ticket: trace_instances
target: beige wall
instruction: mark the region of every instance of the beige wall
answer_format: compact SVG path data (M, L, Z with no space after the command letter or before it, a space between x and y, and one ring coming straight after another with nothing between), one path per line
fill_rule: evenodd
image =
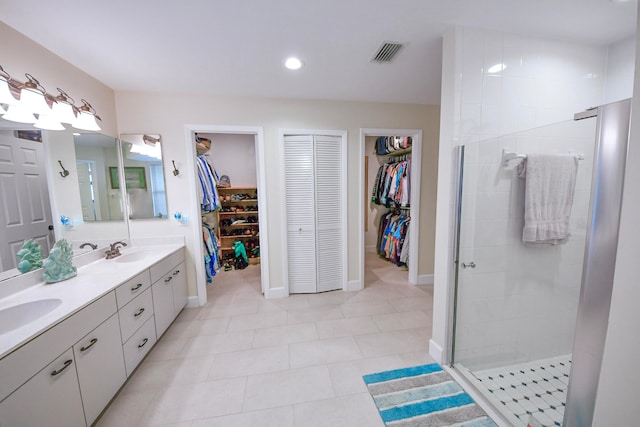
M281 241L284 191L281 187L282 159L280 150L279 131L285 129L330 130L348 130L348 260L348 281L359 281L358 248L359 234L358 201L361 196L359 146L360 128L423 129L423 173L421 192L421 218L419 264L419 275L433 274L435 210L435 188L436 184L439 111L438 106L394 104L267 99L231 98L197 95L179 95L120 92L115 95L120 133L158 133L162 135L169 208L170 214L176 211L192 211L192 217L198 214L188 192L186 145L191 142L185 140L185 124L198 125L261 126L264 132L268 218L269 254L270 258L269 271L271 288L284 287L282 262L286 248ZM131 238L162 235L181 235L185 237L188 247L190 297L196 295L195 280L194 255L193 227L197 225L195 220L185 227L171 221L134 221L130 226ZM171 159L182 169L179 177L174 177L170 172Z
M14 79L22 82L26 80L24 74L28 73L38 79L47 92L53 95L59 94L56 88L60 88L69 94L76 102L77 107L81 105L81 99L87 100L95 109L103 121L98 123L102 129L101 133L112 136L117 136L117 128L113 90L97 80L11 28L0 20L0 64Z

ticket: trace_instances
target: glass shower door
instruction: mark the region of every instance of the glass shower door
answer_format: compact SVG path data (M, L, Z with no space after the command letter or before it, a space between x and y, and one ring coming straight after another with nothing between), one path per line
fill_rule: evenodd
M454 366L484 393L515 426L526 425L531 411L543 425L561 425L571 362L571 356L580 289L588 219L596 119L565 122L515 134L490 139L463 147L460 200L453 353ZM570 237L568 243L557 245L531 246L523 243L525 181L514 173L520 158L503 161L503 152L525 155L529 153L574 153L580 155L570 222Z

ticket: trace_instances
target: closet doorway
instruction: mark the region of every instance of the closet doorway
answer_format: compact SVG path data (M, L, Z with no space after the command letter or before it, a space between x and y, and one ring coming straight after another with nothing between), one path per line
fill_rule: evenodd
M204 305L207 300L207 284L225 283L230 281L247 279L259 281L259 288L265 297L269 298L266 210L263 141L262 127L206 126L187 126L189 144L193 149L193 185L199 221L194 221L194 252L199 304ZM209 205L203 201L202 169L212 171L211 180L215 182L216 190ZM217 266L211 260L211 253L215 253L218 261ZM213 276L212 268L216 270Z
M360 209L360 289L365 288L365 262L375 263L377 269L380 265L395 277L405 278L411 285L422 284L418 275L421 160L422 152L422 130L410 129L360 129L360 142L361 174L359 205ZM387 267L393 267L403 272L399 272Z

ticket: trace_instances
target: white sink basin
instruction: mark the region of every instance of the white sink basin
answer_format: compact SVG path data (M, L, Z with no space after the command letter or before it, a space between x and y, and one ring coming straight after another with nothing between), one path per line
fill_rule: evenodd
M59 299L42 299L13 306L0 310L0 335L9 332L32 322L54 310L63 302Z
M136 251L134 252L125 253L120 256L116 258L115 262L120 263L127 263L140 261L146 259L150 255L150 251Z

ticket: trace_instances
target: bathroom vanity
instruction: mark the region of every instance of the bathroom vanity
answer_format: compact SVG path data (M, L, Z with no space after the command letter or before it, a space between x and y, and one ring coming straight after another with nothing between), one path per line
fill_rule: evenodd
M68 427L92 425L116 393L187 303L187 288L184 264L184 246L176 244L126 249L120 257L95 261L79 268L76 278L53 284L40 283L0 299L0 426L5 427L34 426Z

